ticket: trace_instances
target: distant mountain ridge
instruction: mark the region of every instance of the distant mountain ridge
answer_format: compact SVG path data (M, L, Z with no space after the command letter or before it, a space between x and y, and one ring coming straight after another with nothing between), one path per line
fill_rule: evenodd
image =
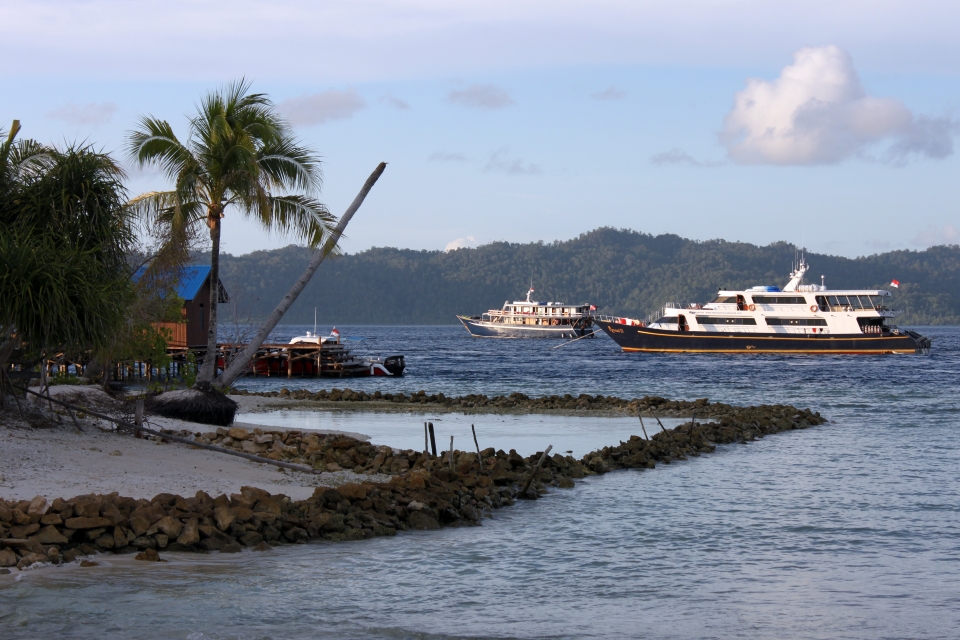
M794 248L784 241L765 246L719 240L695 241L668 234L656 236L629 230L599 228L567 241L522 244L502 242L448 252L386 248L376 248L326 261L286 316L284 323L312 324L315 306L320 324L453 324L457 314L477 314L523 296L532 280L538 300L597 304L604 313L642 318L670 301L707 301L721 288L741 288L760 284L785 285L794 255ZM888 288L893 278L902 282L894 306L905 311L899 324L960 324L960 246L950 244L921 251L896 251L853 259L807 252L809 282L818 283L823 273L829 288ZM292 246L237 256L221 256L221 279L234 298L236 310L222 310L222 320L229 322L230 315L257 319L269 313L299 275L313 254L307 247Z

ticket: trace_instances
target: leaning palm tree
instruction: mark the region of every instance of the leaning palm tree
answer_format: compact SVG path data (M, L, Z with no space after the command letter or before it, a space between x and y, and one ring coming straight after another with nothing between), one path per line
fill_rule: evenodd
M171 190L146 193L133 199L130 204L146 224L165 229L167 239L154 262L160 269L178 268L186 261L191 228L204 224L208 227L211 241L210 314L206 353L197 377L196 389L208 389L216 374L217 322L220 238L222 220L229 210L257 220L265 229L291 233L313 248L325 244L337 220L314 196L321 187L320 161L299 143L265 94L249 94L250 84L242 80L208 94L198 106L198 114L190 119L188 139L181 141L167 122L151 117L142 117L137 128L128 135L128 153L137 166L157 165L174 184Z

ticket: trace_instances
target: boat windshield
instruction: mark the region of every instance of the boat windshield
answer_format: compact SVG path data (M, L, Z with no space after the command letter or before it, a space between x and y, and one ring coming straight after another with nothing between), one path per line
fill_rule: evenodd
M879 309L883 308L883 297L872 295L849 295L830 295L826 296L830 307L847 307L855 309Z

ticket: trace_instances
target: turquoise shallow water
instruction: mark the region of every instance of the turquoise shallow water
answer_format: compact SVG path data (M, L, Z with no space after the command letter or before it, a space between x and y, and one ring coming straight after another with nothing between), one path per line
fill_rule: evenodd
M278 638L535 637L584 638L955 638L960 627L960 384L960 329L923 329L935 339L932 355L864 358L690 357L639 357L620 354L603 338L559 356L530 341L474 341L449 328L364 328L384 350L411 355L410 375L402 380L371 380L349 386L393 384L405 391L569 393L703 397L730 402L786 401L818 410L831 419L828 425L720 448L716 454L643 471L616 472L496 513L482 527L405 533L394 538L342 544L312 544L229 557L170 554L169 564L145 566L123 556L91 570L73 567L31 572L18 581L0 580L0 637ZM556 433L571 442L617 436L620 426L594 419L568 423ZM377 438L414 438L378 419L370 421ZM525 427L520 419L499 431L489 424L490 438L522 437ZM551 435L533 417L526 428L537 435Z

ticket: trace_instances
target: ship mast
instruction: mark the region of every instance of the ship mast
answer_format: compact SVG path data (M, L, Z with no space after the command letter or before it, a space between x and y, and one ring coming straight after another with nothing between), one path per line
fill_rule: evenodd
M799 258L795 260L794 267L790 274L790 279L782 290L785 291L797 291L799 286L802 282L804 274L806 273L809 267L805 261L805 256L802 249L799 254Z

